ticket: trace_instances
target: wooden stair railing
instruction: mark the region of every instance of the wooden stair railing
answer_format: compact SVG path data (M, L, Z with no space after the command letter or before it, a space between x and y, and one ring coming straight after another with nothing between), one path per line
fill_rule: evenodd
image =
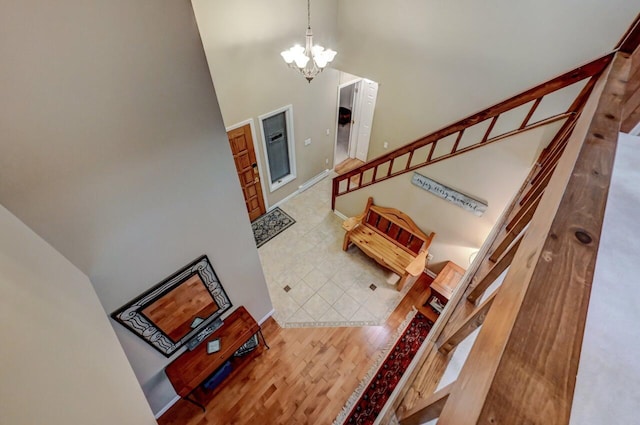
M588 96L593 84L593 76L599 74L611 61L613 54L612 53L566 73L464 119L368 162L357 168L334 178L332 189L332 206L334 210L337 197L423 167L481 147L517 134L564 119L575 117L579 110L579 105L583 104L583 97ZM552 93L588 78L592 78L587 86L588 90L582 90L566 112L550 116L532 123L530 121L544 97ZM500 115L531 102L532 105L521 124L512 130L492 136L492 132ZM462 147L460 144L466 129L489 120L489 126L480 140ZM446 153L434 156L439 142L444 142L448 137L457 134L456 139L451 149ZM430 145L426 157L417 158L417 151Z
M437 417L439 424L465 425L483 423L568 424L590 290L620 122L626 77L631 65L626 53L617 53L612 63L599 80L570 138L565 142L557 139L557 149L551 145L529 177L502 220L501 229L481 251L483 257L469 269L479 280L465 276L464 285L456 291L457 303L444 309L449 316L434 345L442 356L449 355L456 345L482 324L482 328L457 380L446 388L398 410L401 425L414 424ZM497 276L508 264L509 270L501 287L479 306L472 310L465 303L463 294L475 300ZM426 365L426 376L431 376L431 394L438 381L432 377L444 371L445 360ZM495 249L504 246L507 239L512 237L509 249L493 267L489 257L496 257ZM531 209L538 211L526 220L531 231L521 224ZM531 189L540 194L534 202ZM506 228L519 216L510 231ZM424 356L436 358L431 351Z

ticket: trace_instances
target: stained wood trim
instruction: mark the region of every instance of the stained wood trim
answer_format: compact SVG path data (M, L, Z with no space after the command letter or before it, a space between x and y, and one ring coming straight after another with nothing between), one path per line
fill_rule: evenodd
M400 418L400 425L419 425L434 419L439 416L450 394L453 383L452 383L439 390L426 399L405 415Z
M495 280L510 266L516 253L522 239L521 235L517 240L517 241L513 243L509 249L475 286L467 298L471 302L475 304L478 300Z
M448 154L442 155L430 161L417 164L408 168L397 171L394 173L376 179L352 189L338 192L338 196L369 186L374 184L400 175L447 159L453 156L470 151L521 133L565 119L574 114L570 113L561 113L529 125L522 130L518 129L491 138L482 144L477 143L458 150L452 154ZM370 169L368 163L360 167L364 171ZM347 174L343 174L334 178L334 180L338 180Z
M616 50L624 53L631 54L637 49L640 44L640 14L638 14L633 22L616 46Z
M482 140L480 143L483 144L488 140L489 136L495 125L499 117L499 115L495 115L497 116L494 116Z
M333 196L339 196L351 191L359 189L420 167L427 164L419 164L414 167L408 167L393 174L392 169L394 159L448 136L459 132L469 127L489 119L493 118L493 125L500 114L535 100L545 95L600 73L611 62L612 54L609 54L535 87L446 127L375 159L352 171L334 178L340 181L348 179L369 169L391 161L386 177L377 180L373 179L369 184L358 184L356 188L342 192L337 191ZM483 143L473 145L468 148L476 148L491 141L500 140L496 138L487 140ZM436 145L432 145L427 162L430 162ZM433 162L445 159L453 154L437 157ZM464 149L453 153L455 154L464 152L470 149ZM504 134L497 137L506 137ZM334 207L335 202L331 202Z
M618 53L608 72L601 77L588 101L542 200L499 292L439 419L439 425L490 423L568 424L569 420L590 290L617 140L626 79L629 69L628 55Z
M497 291L497 289L469 315L464 322L458 325L456 329L444 336L441 341L437 344L440 352L443 354L447 354L451 351L461 342L482 325L494 301Z
M544 96L542 96L535 100L535 101L524 120L519 128L521 129L525 128L537 108L541 102Z

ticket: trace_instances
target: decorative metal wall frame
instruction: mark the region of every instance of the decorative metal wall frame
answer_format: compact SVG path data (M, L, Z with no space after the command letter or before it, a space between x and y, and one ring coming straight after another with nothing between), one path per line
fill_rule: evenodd
M203 255L191 263L112 313L110 316L165 356L169 357L179 349L190 339L196 336L209 324L231 308L232 304L210 263L207 256ZM177 342L172 341L161 329L141 312L144 308L180 285L196 273L198 274L219 308L210 316Z

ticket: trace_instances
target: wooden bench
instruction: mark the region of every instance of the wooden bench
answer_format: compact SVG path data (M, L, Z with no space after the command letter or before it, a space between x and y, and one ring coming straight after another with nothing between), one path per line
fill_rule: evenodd
M358 216L347 219L342 226L346 231L342 250L347 250L352 242L367 255L384 267L401 276L396 289L401 290L409 278L416 278L424 271L428 249L435 235L433 232L428 236L419 229L412 219L402 212L393 208L386 208L373 205L373 198L369 197L364 212Z

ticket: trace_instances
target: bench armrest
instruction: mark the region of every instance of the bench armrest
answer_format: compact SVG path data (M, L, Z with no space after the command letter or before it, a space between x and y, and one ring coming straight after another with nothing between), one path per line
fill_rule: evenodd
M407 266L405 270L412 276L418 276L424 271L426 264L426 259L428 254L428 250L424 250Z
M364 217L364 213L354 217L349 218L342 223L342 228L347 232L352 230L358 225L361 223Z

